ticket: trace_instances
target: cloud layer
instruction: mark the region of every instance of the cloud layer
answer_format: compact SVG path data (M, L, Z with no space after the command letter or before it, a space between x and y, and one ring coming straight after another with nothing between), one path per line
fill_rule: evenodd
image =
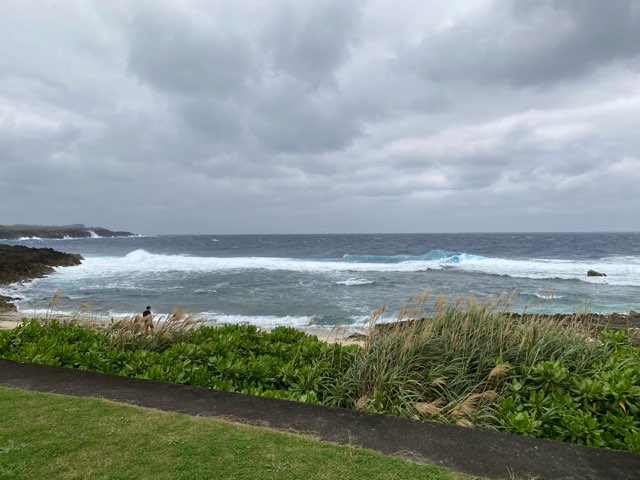
M55 3L13 0L0 4L0 223L85 223L145 233L211 233L606 230L640 230L640 137L640 9L634 1L457 2L450 8L440 2L353 0L299 1L287 0L259 1L91 2L78 0Z

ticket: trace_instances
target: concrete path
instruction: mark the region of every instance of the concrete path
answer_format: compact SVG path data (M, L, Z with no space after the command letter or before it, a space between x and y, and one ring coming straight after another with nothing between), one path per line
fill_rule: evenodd
M640 454L593 448L429 422L419 422L404 418L369 414L350 410L310 405L297 402L257 397L147 380L113 376L83 371L0 360L0 385L38 391L85 397L98 397L145 407L193 415L219 417L280 430L308 433L327 441L358 446L424 463L437 465L472 474L493 478L508 478L565 479L621 479L640 480Z

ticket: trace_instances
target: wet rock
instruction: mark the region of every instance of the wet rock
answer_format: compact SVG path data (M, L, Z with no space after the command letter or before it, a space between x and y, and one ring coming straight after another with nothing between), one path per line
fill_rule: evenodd
M347 337L348 340L360 341L364 341L367 339L367 335L366 335L359 333L356 332Z
M60 266L70 266L79 265L83 259L82 255L61 252L48 248L33 248L22 246L0 245L0 285L30 280L47 275L54 271L53 267Z
M591 277L602 276L606 276L606 274L593 270L588 270L587 275L587 276Z
M0 295L0 313L13 312L17 312L17 308L16 307L12 302L19 299L15 298L14 298L6 296Z

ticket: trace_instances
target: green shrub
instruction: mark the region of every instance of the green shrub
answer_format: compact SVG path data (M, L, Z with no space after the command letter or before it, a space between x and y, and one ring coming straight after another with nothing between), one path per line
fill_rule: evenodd
M53 320L42 323L31 319L15 329L0 332L0 358L141 378L147 378L208 388L319 403L331 388L330 384L351 362L358 348L327 344L292 328L279 327L270 332L261 332L254 326L229 325L169 332L165 329L158 341L158 331L149 334L123 329L121 325L111 330L99 331Z
M640 404L640 349L631 345L627 334L621 331L609 332L601 332L600 340L593 343L595 351L589 363L574 363L555 361L542 361L529 368L519 368L518 373L510 382L496 415L501 429L509 432L598 447L606 447L640 452L640 422L638 415Z
M279 398L459 424L599 447L640 451L640 347L632 346L625 331L604 331L596 338L579 324L562 324L545 316L515 316L488 303L451 306L438 301L435 314L425 320L402 322L378 330L374 325L382 309L372 315L370 333L364 346L328 344L293 328L279 327L267 333L254 326L238 325L193 328L196 324L187 316L176 314L154 331L143 332L135 320L117 324L108 329L96 330L54 320L44 322L28 321L13 330L0 331L0 358L187 384L206 388Z

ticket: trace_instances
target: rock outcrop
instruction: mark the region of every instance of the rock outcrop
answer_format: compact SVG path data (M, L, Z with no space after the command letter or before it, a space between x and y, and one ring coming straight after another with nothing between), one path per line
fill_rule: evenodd
M587 272L587 276L591 277L600 276L606 276L606 274L593 270L588 270Z
M628 332L632 341L636 345L640 345L640 313L631 310L627 313L614 313L602 314L596 313L544 314L504 312L511 320L515 321L531 319L536 319L541 321L551 321L560 325L567 325L580 324L595 335L599 331L603 329L620 330L624 330ZM415 319L398 322L376 324L374 328L374 335L386 334L398 329L405 328L416 322L428 322L432 320L428 317Z
M62 239L66 237L77 238L88 238L97 236L102 237L116 237L129 236L134 235L130 232L120 231L113 231L100 227L87 227L82 224L73 224L75 225L55 226L23 225L0 225L0 239L16 240L15 239L35 237L45 239Z
M22 281L25 281L44 276L53 272L55 266L70 266L79 265L83 259L82 255L61 252L48 248L31 248L23 246L13 246L0 244L0 285L4 285ZM11 302L14 298L4 296L0 296L0 310L16 310Z

